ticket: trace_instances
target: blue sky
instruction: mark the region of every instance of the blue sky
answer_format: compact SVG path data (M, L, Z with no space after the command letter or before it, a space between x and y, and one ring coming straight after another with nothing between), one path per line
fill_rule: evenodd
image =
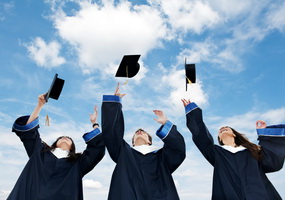
M110 0L94 1L85 1L31 0L15 1L1 0L0 5L0 126L1 133L0 150L0 198L4 200L13 187L28 158L20 141L11 131L12 124L17 117L31 113L37 102L38 95L47 92L55 72L66 82L58 102L52 99L45 106L40 116L40 131L42 139L51 144L59 135L69 135L75 140L78 151L83 151L85 146L81 136L92 129L89 117L94 105L99 105L99 114L103 94L113 94L117 83L123 83L127 79L114 77L121 58L129 54L140 54L140 72L133 78L128 80L128 84L121 87L121 92L127 94L123 99L123 109L125 117L125 140L130 141L132 135L137 128L143 128L153 135L155 145L162 146L162 142L154 135L159 125L154 120L153 109L160 109L165 112L169 120L175 123L187 142L187 158L173 175L182 200L194 199L199 200L211 199L212 167L205 160L192 142L190 132L186 127L185 112L180 99L184 98L194 100L203 110L204 120L216 141L217 131L220 126L229 125L248 136L250 140L256 143L255 121L261 119L270 124L285 123L285 65L285 2L281 0L246 1L232 0L184 0L114 1ZM84 191L85 199L106 199L111 176L114 165L107 152L104 158L84 179ZM196 63L197 83L187 86L189 91L185 92L184 63L186 57L188 63ZM268 176L283 198L285 198L284 184L285 169ZM52 125L45 126L45 116L48 112Z

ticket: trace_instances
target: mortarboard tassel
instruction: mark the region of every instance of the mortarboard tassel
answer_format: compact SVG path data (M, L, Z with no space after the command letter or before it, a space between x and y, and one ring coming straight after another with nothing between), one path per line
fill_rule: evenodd
M128 78L128 66L126 66L126 75ZM125 81L125 82L120 85L127 85L128 84L128 80Z
M187 76L186 78L189 84L192 84L192 82Z
M50 126L50 123L48 114L46 114L46 118L45 123L46 126Z
M125 82L120 85L127 85L128 84L128 80L125 81Z

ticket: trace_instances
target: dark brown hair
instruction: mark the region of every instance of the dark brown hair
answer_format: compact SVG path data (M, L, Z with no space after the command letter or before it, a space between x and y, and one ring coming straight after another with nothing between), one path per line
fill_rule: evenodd
M239 145L243 146L248 149L251 153L251 154L256 160L261 161L262 159L262 155L261 148L260 146L253 143L249 141L247 137L245 135L238 132L234 129L230 127L226 126L232 130L236 137L234 138L235 142L236 145L241 146ZM218 140L220 145L224 145L224 144L220 139L218 135Z
M58 137L54 143L50 146L45 143L44 142L44 146L43 150L44 152L49 151L51 151L55 149L56 147L57 149L56 143L57 145L58 140L64 137L68 137L72 142L67 159L67 160L71 162L75 162L79 157L82 154L80 153L76 153L76 150L74 142L71 137L65 136L60 136L62 137Z
M152 136L142 129L141 128L139 129L135 132L136 134L138 131L142 131L146 133L148 136L150 143L151 146L152 144ZM134 147L134 138L135 134L134 134L132 138L132 144Z

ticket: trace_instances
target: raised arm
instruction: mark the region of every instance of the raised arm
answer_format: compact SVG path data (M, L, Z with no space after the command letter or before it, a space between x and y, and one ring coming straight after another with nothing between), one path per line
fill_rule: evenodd
M24 116L20 117L14 122L12 131L16 133L19 137L23 143L27 153L29 157L31 156L35 149L36 144L41 145L41 141L38 130L39 126L39 122L38 117L41 110L45 103L44 94L38 96L38 103L30 116Z
M189 130L190 130L192 134L192 138L195 144L206 159L214 166L215 160L214 141L206 126L203 121L202 112L202 111L195 103L188 100L182 99L182 102L185 107L186 115L187 126Z
M256 127L258 136L259 144L262 148L263 156L262 162L261 162L263 170L267 173L268 172L274 172L279 170L282 169L284 163L285 155L285 124L281 124L277 125L267 126L265 122L259 119L256 123Z
M153 112L158 117L154 119L162 126L157 130L156 134L164 143L162 150L163 160L164 158L170 170L172 174L181 164L184 160L186 156L186 151L185 142L183 137L177 130L176 126L171 123L163 112L159 110L154 110Z
M104 95L103 97L102 110L102 127L103 139L111 158L112 158L114 162L117 162L118 158L121 148L121 146L125 144L124 139L123 141L124 131L124 120L122 110L121 98L126 94L120 94L119 89L119 83L114 94L115 95Z
M98 121L97 123L98 115L97 106L94 106L94 110L93 114L90 114L90 121L92 124L93 130L90 132L84 134L83 137L87 145L87 146L80 158L79 162L82 173L82 177L83 176L89 172L101 161L105 154L105 147L101 131L100 132Z
M38 103L34 110L27 121L27 124L33 121L38 118L39 115L41 110L46 102L45 100L45 96L44 95L46 94L42 94L38 96Z

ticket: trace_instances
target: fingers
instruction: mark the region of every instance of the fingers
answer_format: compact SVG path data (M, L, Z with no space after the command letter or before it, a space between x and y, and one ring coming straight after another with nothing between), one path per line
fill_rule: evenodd
M261 120L257 120L256 123L257 126L264 124L265 124L265 121Z
M119 88L120 84L119 82L118 82L115 93L114 94L115 96L119 96L121 98L125 96L127 94L120 94Z
M160 110L153 110L154 114L157 115L163 115L163 112Z
M118 96L119 92L119 82L118 82L114 95Z
M42 94L38 96L38 103L42 106L46 103L45 96L47 94Z
M262 120L258 120L257 122L256 120L256 128L266 128L266 122Z
M181 99L182 102L185 108L188 104L192 103L191 102L190 99L186 100L187 99Z

